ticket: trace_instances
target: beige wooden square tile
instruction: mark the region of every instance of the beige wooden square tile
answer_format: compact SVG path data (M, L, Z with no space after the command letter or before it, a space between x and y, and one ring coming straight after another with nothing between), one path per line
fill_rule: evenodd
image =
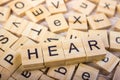
M67 66L62 66L54 67L50 68L47 74L49 76L54 78L58 80L71 80L73 73L74 73L75 65L71 65Z
M120 13L120 4L118 4L117 7L117 12Z
M56 13L60 13L67 12L66 4L65 4L64 0L46 0L46 4L50 12L50 13L55 14Z
M40 41L43 37L45 33L47 30L47 28L41 25L31 22L29 22L29 23L26 27L22 33L22 35L26 36L38 42L40 42Z
M51 42L42 44L42 48L44 57L44 60L45 66L49 67L56 66L65 65L65 58L64 53L62 47L62 43L59 41L55 41L57 42ZM59 64L58 65L58 63L59 63Z
M90 15L92 16L87 17L89 24L91 29L105 29L110 27L111 25L111 23L105 14L99 13L101 14Z
M83 35L88 35L88 32L79 31L77 30L69 29L67 33L66 38L67 40L72 39L81 39L81 37L85 36Z
M50 15L50 13L43 5L39 5L35 7L34 7L31 9L27 11L26 12L26 16L31 20L34 22L38 22L43 20Z
M110 37L110 49L114 51L120 51L120 33L115 31L110 31L109 35Z
M0 7L0 22L4 22L9 18L11 11L11 9L7 7Z
M30 9L31 7L31 5L29 5L29 1L25 0L13 0L13 1L8 4L8 5L16 15L21 16L23 16L26 10Z
M22 66L21 65L12 75L12 77L13 77L17 80L38 80L39 78L43 73L39 70L31 70L33 71L23 70Z
M10 78L7 80L16 80L12 77L8 77Z
M111 0L112 1L108 0L100 0L97 10L98 13L103 13L110 17L113 17L115 13L115 10L117 5L117 1Z
M94 68L84 64L80 64L76 71L75 76L74 74L73 80L96 80L99 73L99 70L98 70Z
M104 59L105 55L106 55L106 51L103 43L100 37L96 36L91 36L93 35L89 36L90 37L86 36L82 37L82 41L84 46L87 57L87 60L85 61L89 62L99 60Z
M111 53L107 51L106 57L102 60L100 61L95 62L96 65L104 70L104 73L109 73L113 71L113 70L116 66L120 60L120 59Z
M20 50L22 48L20 47L31 45L35 45L36 43L30 39L24 36L22 36L11 46L11 50L12 49L16 51Z
M43 38L39 41L42 43L40 44L45 43L56 41L61 41L65 39L65 37L51 32L50 31L46 31ZM48 34L49 34L49 35L48 36Z
M20 54L21 53L22 64L23 68L28 70L29 69L37 69L44 68L43 55L41 48L41 46L36 44L37 45L31 45L30 47L30 45L22 47L21 50Z
M104 44L105 48L107 48L108 50L109 47L108 34L107 30L89 30L89 35L92 35L99 36L102 40Z
M87 31L88 29L87 20L85 15L83 14L75 13L75 12L71 14L68 19L69 25L71 29L80 30Z
M9 47L10 49L10 46L19 38L17 37L6 30L2 28L0 28L0 52L4 53Z
M21 65L21 61L20 54L16 52L11 49L10 49L5 52L7 53L4 53L0 59L0 65L5 68L11 73L12 73Z
M86 61L86 57L87 57L82 43L81 39L72 39L68 40L64 40L62 43L63 43L62 46L64 50L65 57L65 61L67 65L70 64L75 64L79 63L84 62Z
M13 15L10 16L10 17L4 25L4 28L8 30L18 36L21 36L23 31L26 27L28 23L28 21L26 20Z
M95 8L97 6L95 4L87 0L77 0L72 3L72 8L76 11L77 11L86 15L90 15Z
M53 32L58 33L66 31L68 29L68 25L63 15L64 14L56 14L51 16L50 16L46 18L46 20L48 24L50 31Z

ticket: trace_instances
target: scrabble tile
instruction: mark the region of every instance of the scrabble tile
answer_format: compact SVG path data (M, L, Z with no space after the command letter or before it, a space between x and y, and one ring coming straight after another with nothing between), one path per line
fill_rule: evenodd
M2 28L0 28L0 52L4 53L6 50L7 49L19 38L17 37L6 30Z
M22 33L26 26L27 26L28 22L27 20L23 19L13 15L10 16L10 17L4 25L3 28L7 29L8 30L18 36L21 36Z
M68 25L63 15L64 14L56 14L51 16L50 16L46 18L46 20L48 24L50 31L53 32L58 33L66 31L68 29Z
M28 0L32 6L33 7L34 7L46 1L44 0Z
M92 15L88 17L87 18L91 29L103 29L108 28L112 25L111 24L109 20L106 16L107 15L101 13L99 14Z
M66 63L66 65L70 64L74 64L84 62L86 61L86 54L82 43L81 39L71 39L69 40L65 40L62 42L62 46L64 50L65 57Z
M46 0L46 4L51 14L52 13L53 14L58 13L62 13L67 11L67 10L64 0Z
M0 0L0 5L2 5L10 1L11 0Z
M0 7L0 15L1 19L0 17L0 22L5 22L8 18L10 16L11 10L10 8L6 7Z
M44 74L40 77L40 79L38 80L56 80Z
M35 45L31 45L30 47L30 45L22 47L21 50L20 54L21 52L22 65L25 70L27 70L31 69L29 70L33 69L37 69L44 68L43 60L43 56L41 48L41 46L37 44Z
M36 43L30 39L24 36L22 36L11 46L11 50L12 49L16 51L20 50L22 48L20 47L31 45L35 45Z
M76 72L73 78L73 80L97 80L97 75L98 77L99 70L98 70L94 68L84 64L80 64L79 67L78 67Z
M103 43L100 37L96 36L91 36L87 37L89 36L84 36L83 38L82 36L82 41L86 52L87 58L86 62L87 60L87 62L99 60L104 59L105 55L106 55L106 51Z
M96 65L104 70L104 73L108 74L109 73L113 71L113 70L116 66L120 60L120 59L111 53L107 51L107 52L106 56L103 60L94 62Z
M9 49L5 54L4 53L0 59L0 65L5 68L11 73L12 73L19 67L21 63L21 59L19 54L11 49Z
M54 67L50 68L47 74L49 76L54 78L58 80L71 80L75 67L75 65L70 65L68 66L62 66Z
M70 15L68 19L69 25L71 29L80 30L87 31L88 29L86 16L84 14L74 13Z
M99 36L102 40L104 44L105 48L107 48L108 50L109 46L108 38L108 34L107 30L89 30L89 35L92 35Z
M114 29L114 30L119 31L120 31L120 20L119 18L115 24Z
M62 47L62 43L59 41L55 41L57 42L51 42L42 44L42 47L44 59L45 66L49 67L56 66L65 65L65 58L64 53ZM58 63L59 63L59 64L58 65Z
M26 27L24 31L23 30L22 35L26 36L38 42L42 39L44 35L47 30L47 28L41 25L33 23L34 22L30 22Z
M46 31L43 38L40 40L41 44L44 43L52 42L57 41L61 41L65 39L65 37L51 32L50 31ZM49 34L49 35L48 36L48 34Z
M34 7L31 9L27 11L26 12L26 16L31 20L34 22L39 22L43 20L50 15L50 13L43 5L39 5L35 7Z
M30 9L31 7L31 5L29 5L29 1L25 0L13 0L13 1L8 4L8 5L16 15L21 16L23 16L26 10Z
M110 17L113 17L114 16L117 3L117 1L110 0L112 1L108 0L100 0L97 10L98 13L103 13Z
M27 71L29 70L23 70L21 65L12 75L12 77L13 77L17 80L21 79L22 80L38 80L39 78L43 73L41 71L37 70Z
M3 68L2 69L0 72L0 80L8 80L8 78L9 78L11 74L7 69Z
M79 31L77 30L69 29L67 33L66 38L67 40L72 39L81 39L82 36L87 35L88 35L88 32Z
M119 73L120 75L120 66L117 66L117 67L114 74L113 80L119 80L120 78Z
M74 1L72 4L72 8L76 11L77 11L86 15L90 15L96 6L95 4L87 0L77 0L79 1Z
M119 42L120 37L120 33L115 31L110 31L109 35L110 37L110 49L114 51L120 51L120 40Z

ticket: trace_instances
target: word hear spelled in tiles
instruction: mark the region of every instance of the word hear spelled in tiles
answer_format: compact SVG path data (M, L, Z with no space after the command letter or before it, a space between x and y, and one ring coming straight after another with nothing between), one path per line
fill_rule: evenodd
M120 57L119 59L120 53L120 24L120 0L0 0L0 80L119 80L120 66Z

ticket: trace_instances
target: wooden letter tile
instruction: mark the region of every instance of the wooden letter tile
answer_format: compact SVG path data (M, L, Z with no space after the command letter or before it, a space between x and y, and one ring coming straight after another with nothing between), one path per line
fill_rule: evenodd
M75 67L75 65L70 65L68 66L64 66L54 67L50 68L47 74L49 76L54 78L58 80L71 80L71 78L73 74Z
M117 1L111 0L112 1L108 0L100 0L97 10L97 12L106 14L106 15L110 17L114 16L117 3Z
M87 18L91 29L103 29L107 28L111 26L111 24L109 20L106 16L107 15L101 13L99 14L92 15L88 17Z
M120 60L120 59L111 53L107 51L106 57L102 60L100 61L95 62L96 65L104 70L104 74L105 72L106 74L111 72L116 66Z
M72 4L72 8L77 11L86 15L88 15L93 11L96 6L95 4L87 0L76 0L78 1L74 1Z
M4 25L4 28L8 30L18 36L21 36L22 33L26 26L27 26L28 22L27 20L23 19L13 15L10 16L10 17Z
M22 66L21 66L12 74L13 75L11 76L17 80L38 80L39 78L43 73L39 70L27 71L29 70L23 70Z
M26 14L29 18L31 20L34 22L38 22L44 19L50 15L50 13L43 5L39 5L27 11Z
M20 47L31 45L37 44L35 42L28 38L24 36L22 36L11 46L11 50L12 49L16 51L20 50L22 48Z
M86 16L84 14L74 13L70 15L68 19L70 28L78 30L82 30L87 31L88 29Z
M104 44L105 48L107 48L108 50L109 46L108 38L108 34L107 30L89 30L89 35L92 35L99 36L102 40Z
M0 22L4 22L9 18L11 11L11 9L7 7L0 7Z
M51 32L50 31L46 31L43 38L40 40L41 44L44 42L45 43L56 41L61 41L65 39L65 37ZM48 36L48 34L49 34L49 35Z
M80 63L79 67L78 67L73 79L74 80L97 80L97 75L98 77L99 70L96 69L87 65L81 64Z
M2 28L0 28L0 51L1 49L3 54L7 48L11 48L9 47L19 38L17 37L6 30Z
M120 33L118 32L112 31L111 30L109 34L110 36L110 49L114 51L120 51Z
M55 41L57 42L51 42L42 44L42 48L44 57L45 66L49 67L54 66L65 65L65 58L64 53L62 47L62 43L59 41ZM58 65L58 63L59 63L59 64Z
M55 13L60 13L68 11L67 10L64 0L46 0L46 3L48 8L50 12L50 13L54 14Z
M87 58L86 62L87 60L87 62L92 61L104 59L105 55L106 55L106 51L103 43L100 37L96 36L91 36L87 37L89 36L85 36L82 38L84 47L86 52Z
M22 47L21 50L21 51L20 54L21 52L22 65L24 69L39 69L44 67L43 60L43 56L41 48L41 46L37 44L35 45L31 45L30 47L30 45Z
M63 15L64 14L56 14L51 16L50 16L46 18L46 20L48 24L50 31L53 32L58 33L66 31L68 29L68 25Z
M85 52L81 39L71 39L69 40L65 40L61 43L63 43L62 47L63 46L65 57L67 66L69 64L74 64L82 62L85 62L86 60L86 56Z
M0 0L0 5L2 5L10 1L11 0Z
M20 54L16 52L11 49L7 50L9 51L6 51L6 53L2 55L1 59L0 57L0 65L5 68L11 73L12 73L20 66L21 62Z
M40 42L40 41L43 37L45 33L47 30L47 28L41 25L36 24L32 22L30 22L22 33L22 35L26 36L38 42Z
M31 7L31 5L30 5L28 0L14 0L7 5L12 9L14 13L20 16L23 16L26 10L30 9Z

